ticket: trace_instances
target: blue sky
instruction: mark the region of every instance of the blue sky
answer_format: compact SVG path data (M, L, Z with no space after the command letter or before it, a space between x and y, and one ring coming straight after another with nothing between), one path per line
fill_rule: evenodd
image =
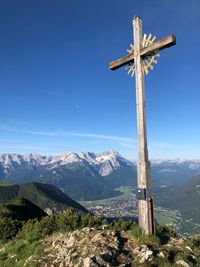
M140 15L143 20L143 32L155 34L159 40L169 34L176 34L177 44L169 49L161 50L161 56L154 70L145 79L147 114L148 141L150 158L200 158L200 90L199 86L200 70L199 59L200 27L200 4L198 0L171 0L143 0L139 1L129 0L124 1L120 0L66 0L60 1L43 0L13 1L0 1L0 87L1 91L0 110L0 153L14 152L19 153L38 152L42 154L59 154L68 151L100 151L115 149L128 158L137 158L137 138L135 96L135 80L129 76L123 68L113 72L108 69L108 62L118 58L126 54L126 50L133 41L132 26L132 18L136 15Z

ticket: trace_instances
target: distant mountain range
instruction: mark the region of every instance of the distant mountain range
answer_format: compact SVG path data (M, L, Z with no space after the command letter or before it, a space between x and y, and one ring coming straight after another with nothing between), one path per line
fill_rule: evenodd
M74 153L70 152L59 156L43 156L36 153L23 155L13 154L4 154L0 155L0 179L13 183L19 183L40 182L53 184L71 197L76 200L92 200L116 196L121 192L115 191L116 187L127 185L136 186L136 163L127 160L116 151L112 150L101 153L94 153L88 152ZM155 192L159 191L163 188L180 186L194 177L200 174L200 160L184 160L178 159L176 160L152 160L151 164L151 168L153 187Z
M112 150L102 153L92 153L88 152L84 153L68 153L58 156L44 156L37 154L17 155L19 154L4 154L0 155L0 180L13 184L21 184L4 187L2 182L0 182L0 202L5 202L12 198L19 197L26 198L44 210L48 210L59 211L71 206L80 209L85 209L71 199L78 201L83 200L92 200L103 199L121 194L116 188L120 186L132 186L134 190L137 184L136 171L136 162L132 162L121 156L118 152ZM200 216L199 208L200 198L200 160L189 160L178 159L174 160L151 160L151 172L154 195L155 205L173 210L179 210L183 219L182 225L185 225L185 232L189 232L190 228L196 230L200 228L199 224Z
M17 154L6 154L0 155L0 179L13 183L43 182L53 184L74 199L81 200L87 199L88 200L104 198L114 196L120 193L114 190L114 188L123 184L134 184L134 178L135 172L133 164L124 158L118 153L115 150L102 153L97 153L97 154L88 152L84 153L66 153L60 156L42 156L38 154L19 155ZM121 175L123 172L123 179Z
M157 186L161 187L170 186L179 186L190 180L192 178L196 176L200 175L200 160L174 159L176 160L153 160L151 161L152 169L151 168L153 184L157 187Z
M43 156L37 153L32 153L24 155L14 154L0 154L0 161L1 173L2 177L7 177L11 174L18 169L25 169L31 167L46 166L50 170L54 170L62 166L65 166L66 170L74 171L77 168L83 167L85 173L94 176L98 175L102 176L106 176L108 175L121 166L131 166L132 164L130 161L122 157L118 152L112 150L107 152L99 153L84 152L78 153L74 153L70 152L59 156Z

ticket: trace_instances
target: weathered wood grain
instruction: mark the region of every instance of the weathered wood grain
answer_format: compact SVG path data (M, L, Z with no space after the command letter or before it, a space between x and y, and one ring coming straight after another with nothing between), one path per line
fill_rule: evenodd
M137 122L138 136L138 155L137 176L137 180L138 188L145 188L148 193L148 199L138 199L138 215L139 213L138 219L139 225L143 230L145 234L154 234L154 224L153 211L148 204L148 202L152 197L150 186L151 182L150 171L150 165L148 157L147 139L146 120L146 115L145 92L144 79L143 64L143 60L141 56L142 38L142 19L138 17L133 20L134 38L135 67L136 95Z
M176 44L176 37L174 35L170 35L156 42L151 45L146 47L141 50L140 55L143 57L149 56L157 52L166 48L168 48Z

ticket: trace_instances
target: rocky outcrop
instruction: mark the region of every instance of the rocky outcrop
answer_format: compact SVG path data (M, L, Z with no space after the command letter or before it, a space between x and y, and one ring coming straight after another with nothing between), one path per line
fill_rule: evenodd
M40 242L44 248L43 257L30 257L26 262L24 266L29 266L30 262L37 262L37 266L54 267L107 267L118 266L122 267L141 266L152 266L156 267L165 266L181 266L188 267L197 265L190 265L196 262L192 248L186 245L186 240L173 238L166 244L161 246L149 243L143 244L139 243L126 232L119 232L107 229L107 226L103 226L102 229L97 230L97 229L87 227L81 230L77 230L69 233L60 233L47 237Z
M103 229L105 230L96 230L93 228L89 228L87 227L80 231L75 231L71 233L65 234L61 234L54 236L48 238L43 241L43 245L51 243L51 246L46 248L44 252L48 255L48 259L51 263L51 266L70 266L68 267L77 266L82 266L86 267L93 266L125 266L124 264L131 266L132 258L129 252L129 249L125 246L127 242L127 238L124 236L114 231ZM44 265L48 266L49 262Z

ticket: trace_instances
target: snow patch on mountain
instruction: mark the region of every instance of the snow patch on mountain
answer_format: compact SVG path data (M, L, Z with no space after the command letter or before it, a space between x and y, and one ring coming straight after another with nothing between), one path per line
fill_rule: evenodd
M83 152L78 153L68 152L58 156L43 156L37 153L32 153L23 155L15 154L4 154L0 155L0 167L2 167L3 171L6 176L14 172L16 168L26 168L32 166L46 166L50 170L54 170L62 165L66 169L72 171L76 171L77 168L82 168L87 173L93 176L98 175L104 176L108 175L118 168L122 166L131 166L132 164L131 162L121 156L118 152L112 150L101 153Z
M122 167L127 167L136 168L136 162L132 162L126 159L122 156L116 151L112 150L100 153L86 152L75 153L73 152L67 152L61 155L53 156L43 156L37 153L32 153L23 155L15 154L0 154L0 168L1 178L5 178L7 177L16 170L21 169L36 167L41 167L45 168L50 171L55 179L60 172L64 173L68 171L75 173L81 173L86 175L95 176L106 176L110 174L116 170ZM200 173L200 160L173 159L175 160L151 160L152 169L154 174L170 175L173 176L173 174L180 173L182 178L183 173L190 171L192 177Z
M155 165L166 164L191 164L189 163L193 164L196 164L200 166L200 160L198 159L193 159L195 160L188 159L179 158L175 159L153 159L151 160L151 164Z
M189 166L190 169L195 170L200 169L200 161L199 163L195 162L193 164L192 162Z

